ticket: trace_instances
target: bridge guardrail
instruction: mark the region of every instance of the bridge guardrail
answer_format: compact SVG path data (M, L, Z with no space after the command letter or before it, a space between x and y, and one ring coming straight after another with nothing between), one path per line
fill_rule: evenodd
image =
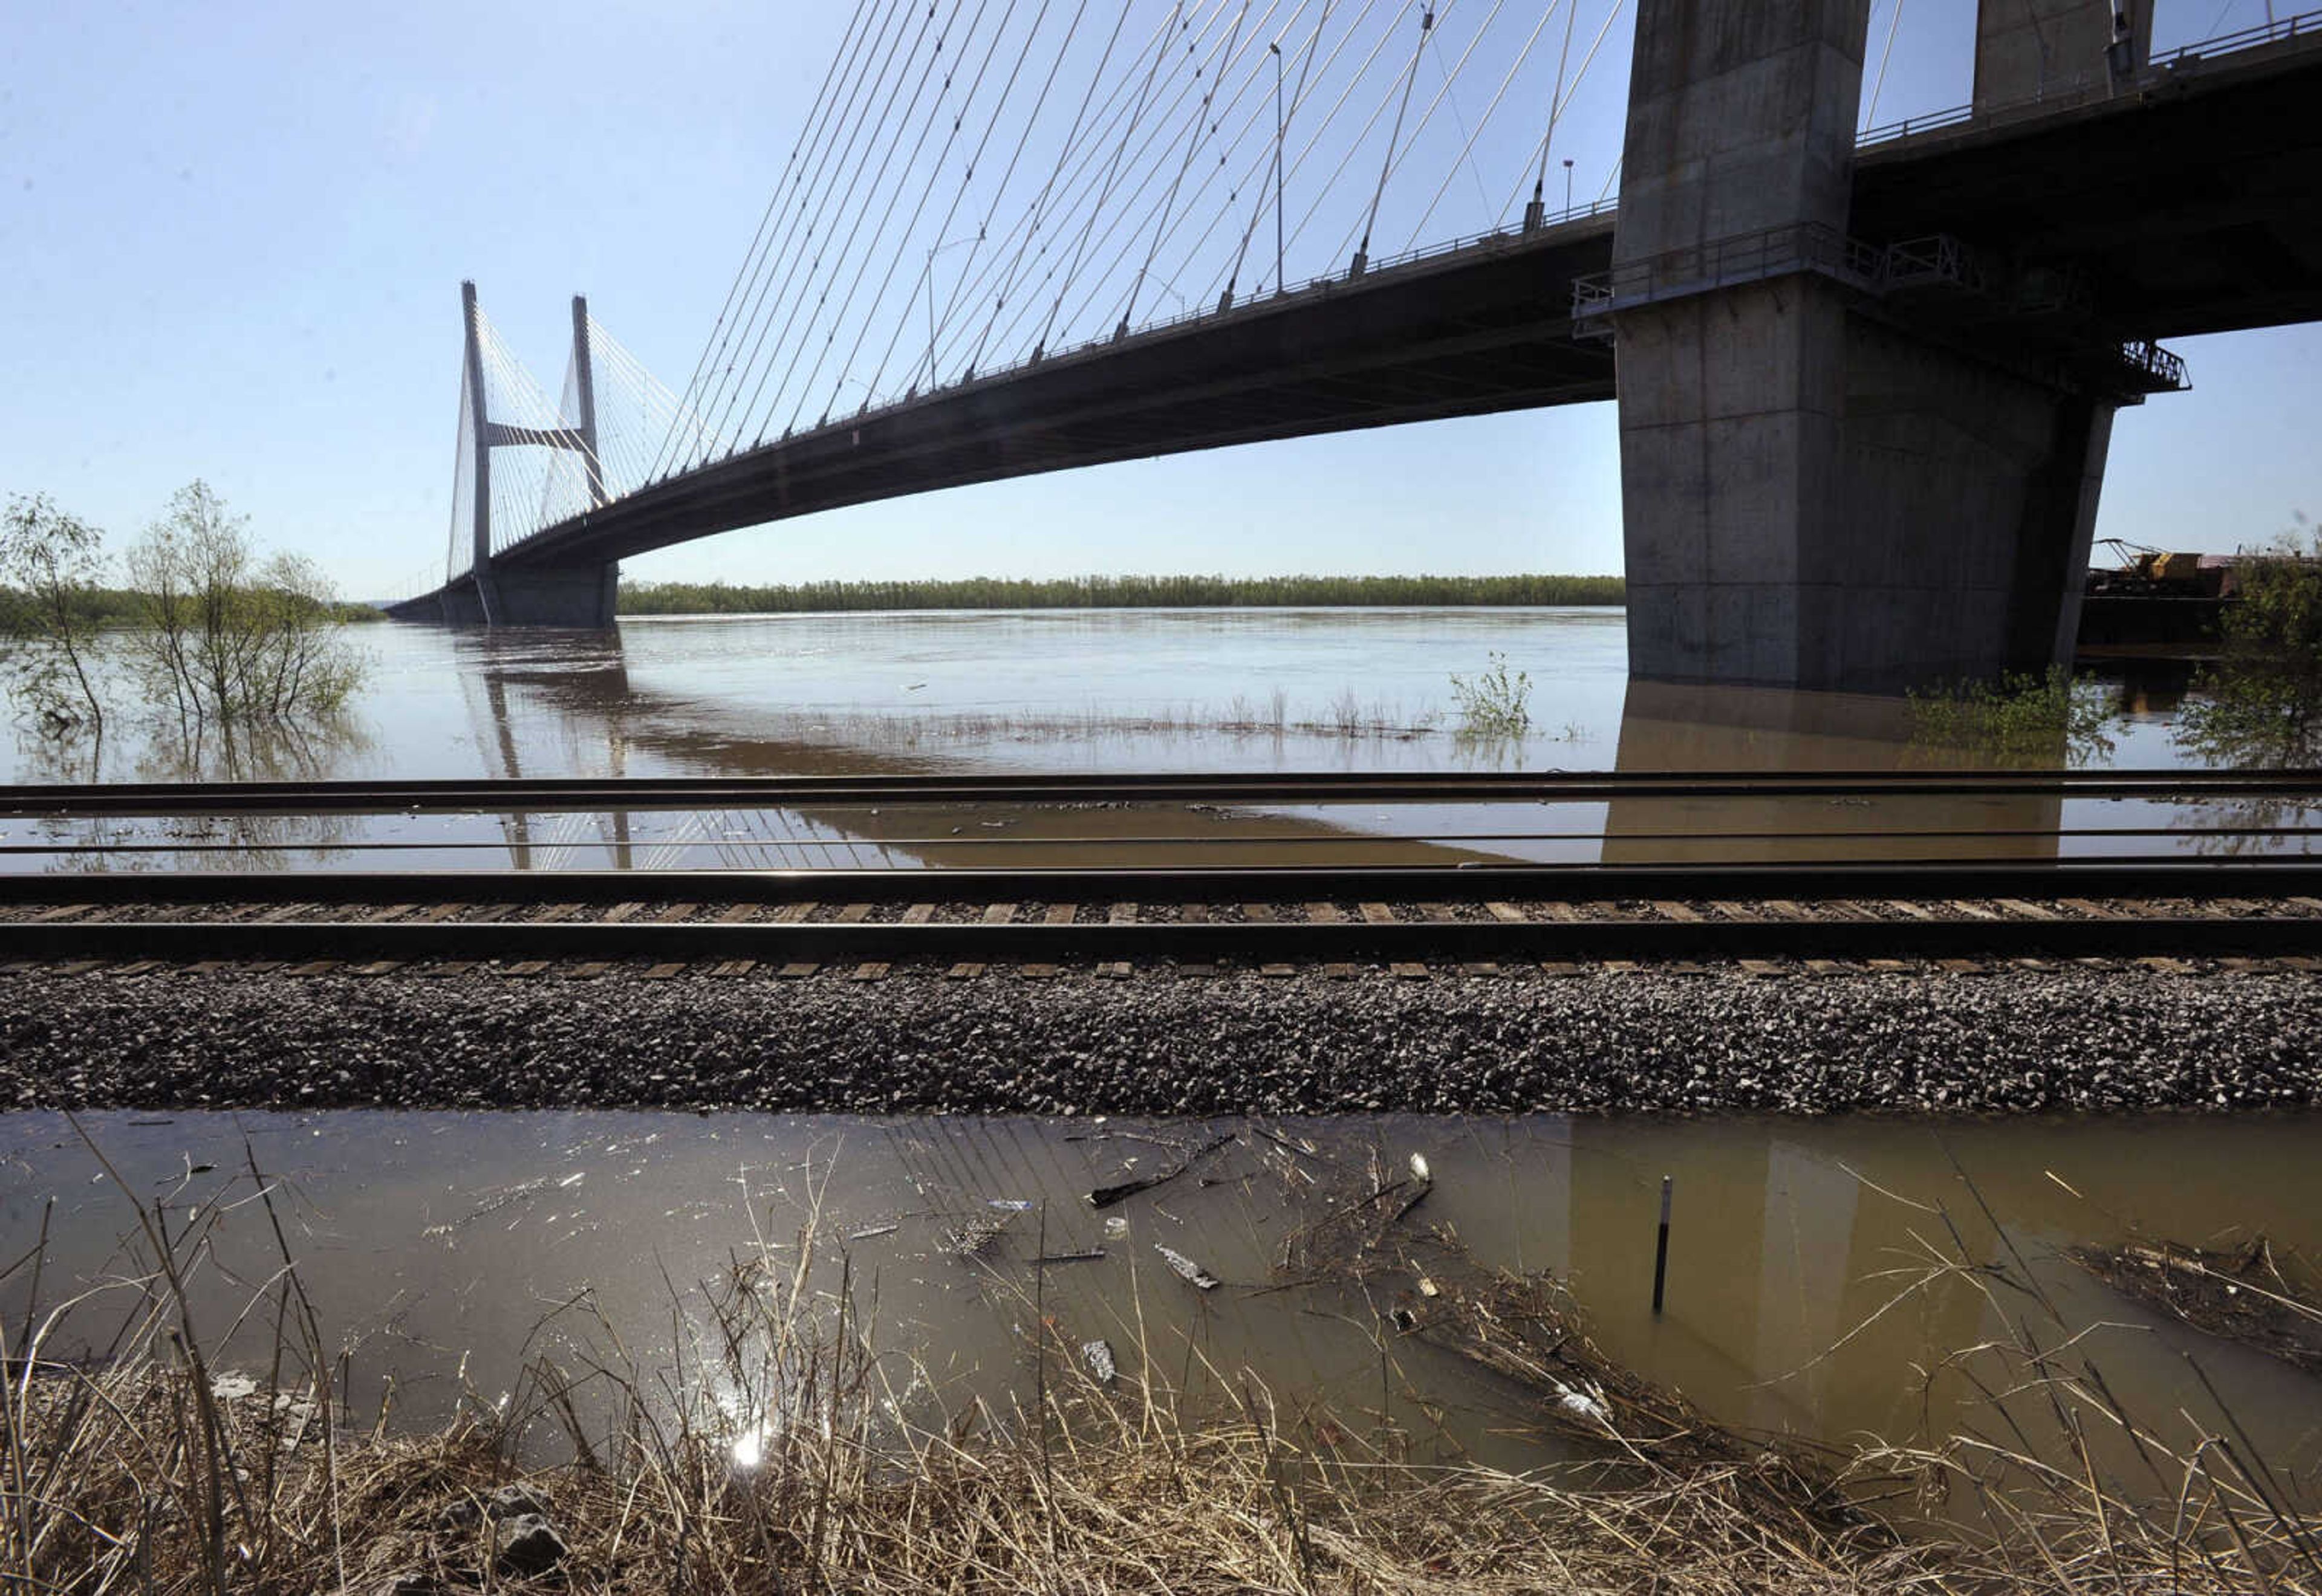
M2152 87L2209 59L2299 38L2322 36L2322 10L2311 10L2172 48L2150 58L2134 83L2116 90L2109 78L2085 73L2045 86L2038 95L1979 110L1970 103L1878 125L1857 134L1857 150L1979 123L1997 124L2110 96L2124 90Z

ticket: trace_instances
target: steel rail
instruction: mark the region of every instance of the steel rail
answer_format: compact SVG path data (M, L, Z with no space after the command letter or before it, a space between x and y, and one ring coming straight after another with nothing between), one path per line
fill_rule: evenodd
M1232 957L1265 961L1770 958L2220 955L2302 956L2322 952L2322 918L2264 920L2153 915L2122 918L2061 920L1788 920L1251 923L950 924L854 923L715 924L525 922L105 922L0 926L0 957L44 960L562 961L951 961L1065 962L1140 959L1202 963Z
M259 812L304 814L406 811L833 806L853 804L1176 802L1368 802L1600 801L1648 797L1716 798L2006 795L2101 798L2322 796L2322 771L2202 771L2147 770L2091 771L1715 773L1582 772L1406 776L1345 773L1217 774L844 776L398 780L341 782L150 783L0 787L0 814L51 816Z
M81 872L0 875L0 905L251 904L390 905L411 903L536 904L651 902L875 904L1035 902L1155 903L1697 900L2050 898L2190 898L2292 897L2322 892L2322 855L2204 858L2165 857L2024 860L1965 859L1781 863L1537 863L1436 865L1281 865L1244 867L810 868L763 870ZM34 933L74 930L69 924L30 927Z
M1876 842L1986 840L1996 841L2164 838L2193 843L2213 838L2322 836L2322 825L2251 825L1877 828L1774 831L1701 829L1681 832L1584 831L1461 832L1451 831L1352 832L1306 834L1176 834L965 835L857 834L817 838L636 836L623 840L598 835L516 844L504 837L168 842L124 837L101 842L0 843L0 857L332 853L507 853L514 846L549 852L756 850L767 853L908 849L1111 849L1173 846L1208 848L1373 848L1522 843L1708 844L1787 842L1855 845ZM772 865L724 868L808 868Z

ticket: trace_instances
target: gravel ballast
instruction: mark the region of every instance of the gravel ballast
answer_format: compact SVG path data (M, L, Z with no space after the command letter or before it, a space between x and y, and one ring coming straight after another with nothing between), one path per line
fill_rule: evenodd
M633 969L519 981L491 971L448 979L161 971L132 978L35 969L0 977L0 1104L20 1108L365 1107L653 1107L853 1111L1199 1114L1352 1111L1908 1113L2298 1109L2322 1107L2322 980L2311 974L2001 967L1979 975L1922 966L1898 972L1760 980L1730 968L1394 979L1143 971L1123 980L1069 971L1042 980L999 968L972 980L900 969L887 980L644 979Z

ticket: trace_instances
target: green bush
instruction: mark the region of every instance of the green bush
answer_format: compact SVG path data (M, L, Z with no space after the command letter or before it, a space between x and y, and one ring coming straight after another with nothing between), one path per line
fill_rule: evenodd
M1453 673L1449 682L1461 716L1458 734L1464 737L1502 739L1522 737L1529 728L1528 699L1531 685L1527 672L1510 673L1504 655L1499 651L1491 651L1487 670L1473 679Z
M2043 676L2009 672L1995 679L1960 680L1906 695L1914 743L1970 753L1997 762L2015 764L2081 763L2109 755L2114 745L2107 729L2117 715L2100 683L2092 679L2075 679L2066 666L2052 666Z
M2175 735L2179 744L2213 765L2302 767L2322 760L2322 532L2287 535L2264 551L2242 555L2236 565L2238 603L2228 606L2221 624L2222 656L2196 679L2195 692L2182 706Z

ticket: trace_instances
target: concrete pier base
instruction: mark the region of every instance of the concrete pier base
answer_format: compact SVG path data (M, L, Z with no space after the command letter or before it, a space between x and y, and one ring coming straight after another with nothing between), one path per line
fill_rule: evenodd
M414 606L400 606L389 612L396 618L457 626L514 625L603 630L616 625L618 567L608 564L570 569L526 569L490 570L479 583L473 577L451 585L432 598L425 614Z

